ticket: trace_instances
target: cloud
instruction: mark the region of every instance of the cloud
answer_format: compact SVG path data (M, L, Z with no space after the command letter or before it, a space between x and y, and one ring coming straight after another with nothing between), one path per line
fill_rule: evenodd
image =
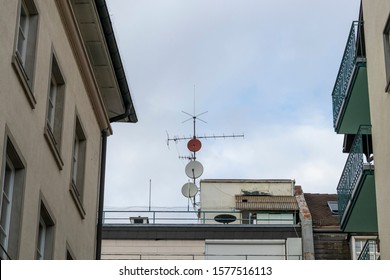
M152 205L187 206L187 201L181 194L181 186L188 181L184 171L187 161L177 157L189 155L185 141L170 142L169 150L166 144L167 136L191 136L193 132L192 121L182 111L192 114L207 113L200 117L208 123L197 122L196 135L245 134L245 139L203 140L203 149L197 154L205 169L202 179L223 178L281 178L294 179L307 192L321 192L334 193L347 156L341 153L342 136L335 134L332 127L331 93L352 21L358 17L359 0L337 1L282 0L208 1L204 0L130 1L108 0L108 4L139 119L138 124L114 124L114 135L109 138L106 184L106 207L148 206L150 178L152 182Z

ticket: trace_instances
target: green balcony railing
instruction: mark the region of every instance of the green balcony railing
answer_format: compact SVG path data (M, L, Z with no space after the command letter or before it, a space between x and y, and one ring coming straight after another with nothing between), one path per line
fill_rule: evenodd
M364 246L358 258L358 260L378 260L380 257L379 253L377 251L377 244L376 240L372 239L370 239L366 241Z
M342 108L347 95L350 82L353 75L354 69L358 61L365 61L365 57L363 31L363 22L359 21L354 21L352 24L342 60L336 80L333 90L332 94L333 116L333 121L334 127L336 127L340 112Z
M371 126L367 125L360 126L357 134L354 140L342 174L337 188L338 198L338 205L339 217L340 221L341 221L349 201L351 200L353 192L358 183L358 181L362 174L365 169L374 170L374 165L371 157L373 153L372 149L371 136Z

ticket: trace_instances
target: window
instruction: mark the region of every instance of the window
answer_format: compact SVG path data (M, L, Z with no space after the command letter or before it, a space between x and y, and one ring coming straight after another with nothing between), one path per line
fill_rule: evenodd
M83 208L84 183L85 162L86 148L86 137L80 121L78 117L76 117L76 121L75 128L73 146L72 160L71 177L71 191L72 195L75 200L76 204L78 207L83 218L85 216L85 212Z
M4 157L0 175L1 189L1 199L0 228L0 243L1 247L0 254L0 259L16 259L19 245L21 211L21 206L23 198L25 170L24 165L19 153L13 144L10 138L6 137L6 142Z
M56 160L58 165L61 170L63 166L62 156L60 152L61 148L62 128L63 121L64 101L65 83L62 75L57 61L54 55L52 57L51 73L49 81L48 90L47 112L46 121L45 135L47 140Z
M37 259L39 260L43 260L44 258L45 243L46 239L46 235L47 227L42 217L40 217L39 227L38 234L37 253Z
M23 86L24 90L32 108L35 108L36 101L32 91L34 71L35 61L35 56L37 36L38 18L38 13L33 0L22 0L20 2L18 22L16 36L16 40L15 53L12 60L12 63L17 74Z
M338 201L328 201L328 205L330 210L333 216L334 215L338 215L339 211L338 213Z
M351 241L352 249L352 255L353 253L352 259L359 259L363 250L366 250L366 258L370 259L371 260L376 260L378 259L380 255L376 241L376 237L374 236L354 236L356 237L352 237L352 243Z
M257 213L256 216L256 220L253 221L254 223L259 224L294 224L294 214L292 213Z
M389 91L390 89L390 15L385 26L384 33L384 46L385 56L386 76L386 91Z
M48 108L48 112L47 123L50 129L50 131L54 131L55 116L54 112L55 113L57 92L57 87L56 80L52 77L50 82L49 93Z
M37 240L36 251L36 259L38 260L53 259L53 251L54 229L54 222L51 215L48 210L43 201L41 201L40 208L40 216L38 224Z
M22 65L25 65L27 49L27 39L29 23L29 14L28 10L24 1L21 2L20 13L19 23L18 30L19 34L18 32L17 54L19 57L22 63Z
M3 248L7 248L8 244L10 228L11 215L12 199L13 190L14 184L15 170L9 157L7 155L6 160L6 164L5 168L3 185L2 192L2 200L0 234L1 238L0 241Z

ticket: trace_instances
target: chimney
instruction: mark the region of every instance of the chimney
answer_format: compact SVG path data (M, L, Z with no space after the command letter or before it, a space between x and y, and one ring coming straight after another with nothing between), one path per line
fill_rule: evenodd
M299 185L295 185L294 188L294 196L301 195L303 194L302 186Z

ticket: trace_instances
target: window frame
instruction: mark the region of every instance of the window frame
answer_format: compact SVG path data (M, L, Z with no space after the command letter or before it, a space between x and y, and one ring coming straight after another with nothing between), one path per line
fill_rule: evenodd
M0 242L3 248L8 248L9 237L11 221L12 203L13 189L14 191L15 168L12 163L7 153L3 179L2 181L1 200L0 228L1 233L0 234L4 235L4 241L2 240L3 236L1 237ZM6 199L7 205L6 209L3 207ZM7 169L10 170L10 176L7 176ZM6 183L8 191L5 191ZM8 184L6 181L9 177ZM4 222L4 227L3 225Z
M82 219L85 219L86 211L84 205L85 179L86 162L87 144L87 137L79 116L76 109L73 140L71 161L70 184L70 188L69 190L73 199Z
M48 99L48 107L47 120L47 124L52 132L54 131L55 118L56 102L58 87L57 83L54 77L51 77L50 80L49 90Z
M14 54L13 52L11 63L20 82L23 88L23 90L27 98L32 109L34 110L37 102L33 92L33 83L35 75L35 65L37 53L38 30L39 22L39 14L36 6L34 0L19 0L18 13L15 32L14 49ZM21 33L23 36L23 43L20 45ZM22 20L24 21L25 28L21 28Z
M38 215L37 220L36 241L35 250L36 250L35 255L35 260L44 260L53 259L54 255L54 244L55 224L56 224L53 213L51 212L47 202L41 192L40 195L40 199Z
M40 217L38 229L37 247L36 254L37 255L36 259L41 260L43 260L45 256L45 247L46 241L47 225L41 215Z
M27 54L27 49L28 31L30 23L30 13L26 5L25 1L21 1L19 17L18 31L17 42L16 53L21 61L23 66L25 65ZM23 41L21 44L21 39L23 39Z
M63 157L61 152L63 128L63 123L65 107L65 99L66 85L65 80L59 65L58 60L53 49L51 56L50 67L50 74L48 80L47 100L45 121L44 134L45 137L59 169L62 170L64 165ZM53 109L49 107L53 105Z
M389 15L385 25L383 32L384 49L385 67L386 83L385 87L385 91L389 93L390 91L390 13Z
M0 179L1 185L0 196L0 220L2 219L3 213L2 207L3 201L3 191L7 167L11 169L12 174L12 195L9 195L10 207L7 214L9 220L6 230L10 231L5 234L9 236L5 245L0 251L0 259L17 259L19 254L21 227L22 216L25 186L26 166L26 162L23 157L21 152L16 143L7 125L6 124L5 129L4 143L2 151L2 159L0 159ZM8 234L12 231L12 235Z
M357 260L362 251L366 241L370 240L374 240L378 237L374 236L351 236L351 257L353 260ZM377 246L375 246L375 252L372 252L370 249L370 260L373 256L374 260L377 256L380 256L380 253Z

